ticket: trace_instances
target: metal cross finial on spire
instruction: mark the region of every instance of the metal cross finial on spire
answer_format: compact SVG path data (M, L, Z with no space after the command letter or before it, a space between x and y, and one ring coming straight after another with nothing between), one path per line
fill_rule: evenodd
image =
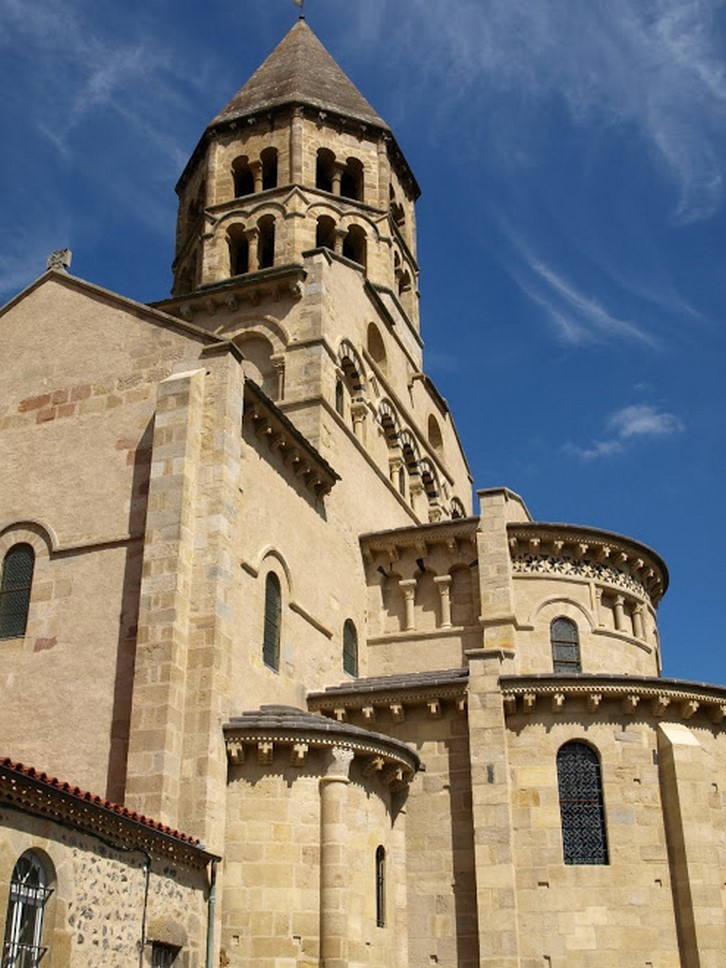
M305 0L293 0L293 2L299 9L300 7L300 12L299 19L305 20L304 5Z

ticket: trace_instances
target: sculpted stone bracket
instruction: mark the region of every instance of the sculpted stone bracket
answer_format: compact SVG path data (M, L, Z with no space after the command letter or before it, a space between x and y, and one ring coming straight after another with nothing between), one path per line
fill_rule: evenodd
M390 562L396 562L408 551L413 553L416 558L426 559L436 545L443 545L451 555L458 550L467 566L476 552L476 533L478 518L463 518L452 521L435 522L412 529L398 529L394 531L375 533L363 535L360 540L363 557L367 564L373 564L377 555L383 555Z
M510 716L519 713L530 715L538 711L565 712L569 703L585 700L588 712L595 714L604 703L618 703L622 714L629 716L640 714L661 718L666 715L683 720L690 720L700 712L714 725L721 724L726 714L726 689L708 688L701 690L686 683L639 679L617 682L599 676L575 677L550 676L535 680L531 677L503 677L501 683L505 713Z
M384 785L393 790L407 786L421 765L416 753L401 741L373 733L366 737L364 730L354 726L340 729L331 729L329 721L310 714L300 714L309 720L320 719L320 723L307 730L303 725L298 729L285 728L261 733L258 728L245 729L232 723L225 726L225 738L228 760L231 765L242 766L248 763L263 767L269 767L275 764L300 768L308 764L313 753L328 750L337 754L343 752L350 760L357 759L361 764L363 776L378 775Z
M359 696L355 694L331 697L321 694L310 696L308 702L310 708L334 719L340 723L348 722L351 716L360 715L365 724L371 723L388 715L393 723L401 723L405 721L407 712L415 708L424 708L431 719L440 719L443 714L443 708L446 703L452 703L458 714L465 714L467 707L467 697L461 686L457 689L442 690L432 693L418 691L410 694L398 693L392 696L384 694Z

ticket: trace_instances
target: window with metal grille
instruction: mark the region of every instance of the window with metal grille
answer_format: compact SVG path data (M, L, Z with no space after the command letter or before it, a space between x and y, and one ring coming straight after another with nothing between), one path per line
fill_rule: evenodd
M27 624L35 557L32 545L25 543L19 543L10 548L4 558L0 583L0 639L22 637L25 633Z
M51 891L48 887L46 873L35 853L28 851L19 858L12 872L2 958L2 968L37 968L48 948L41 946L44 908Z
M151 962L152 968L167 968L173 964L180 950L179 946L158 942L152 942L152 951Z
M553 667L555 673L581 673L581 665L578 630L576 624L568 618L560 617L552 621L550 628L551 647L552 651Z
M266 578L265 591L263 653L263 662L274 670L279 669L280 636L281 622L281 589L279 580L275 572L269 572Z
M376 892L376 923L378 927L384 927L386 922L385 911L385 851L384 847L379 845L376 850L375 859L375 872L376 880L375 884Z
M358 677L358 645L356 628L352 620L348 619L344 624L343 633L343 666L344 672L354 677Z
M564 859L565 864L602 865L609 863L599 754L585 742L573 741L562 745L557 754L557 770Z

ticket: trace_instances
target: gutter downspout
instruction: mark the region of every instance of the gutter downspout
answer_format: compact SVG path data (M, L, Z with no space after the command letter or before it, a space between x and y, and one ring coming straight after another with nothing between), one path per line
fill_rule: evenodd
M219 860L214 858L211 862L210 883L208 902L207 935L207 942L205 968L214 968L213 955L214 957L214 933L216 890L216 871Z

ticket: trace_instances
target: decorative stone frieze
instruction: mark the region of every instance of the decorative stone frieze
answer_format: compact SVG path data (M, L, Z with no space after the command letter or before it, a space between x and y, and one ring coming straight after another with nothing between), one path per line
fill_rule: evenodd
M663 595L668 585L668 575L665 565L656 553L639 543L612 533L593 529L536 523L531 525L509 525L508 537L514 575L544 575L560 578L593 582L623 590L641 599L649 600L655 608Z
M366 722L373 721L377 712L389 714L395 723L404 721L407 708L425 708L433 719L441 718L443 705L449 701L461 713L465 712L468 669L454 669L427 673L359 679L349 684L329 688L323 692L309 693L308 698L309 708L341 721L342 717L348 718L353 713L359 713Z

